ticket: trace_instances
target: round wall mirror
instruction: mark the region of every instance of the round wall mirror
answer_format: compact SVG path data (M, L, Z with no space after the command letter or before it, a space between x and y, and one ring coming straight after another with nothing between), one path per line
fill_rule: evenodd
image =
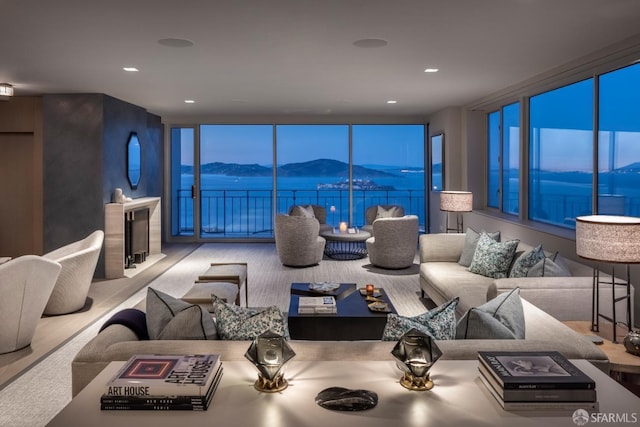
M141 176L141 148L137 133L131 133L128 143L127 170L128 178L131 188L135 190L139 183Z

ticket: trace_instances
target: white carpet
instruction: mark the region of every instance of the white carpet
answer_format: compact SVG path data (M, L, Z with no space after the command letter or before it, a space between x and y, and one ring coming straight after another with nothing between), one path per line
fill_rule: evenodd
M391 271L371 267L367 258L353 261L340 261L325 259L317 266L300 269L284 267L280 264L273 244L220 243L203 245L176 265L84 330L55 352L3 389L0 393L0 426L15 427L36 427L45 425L71 400L71 361L84 344L97 334L104 321L121 309L134 306L143 300L149 286L177 297L183 295L193 284L198 275L205 271L210 262L241 261L248 262L249 305L254 306L276 305L284 311L288 311L290 283L296 282L327 281L350 283L357 283L360 288L367 283L384 288L399 314L413 316L426 311L418 298L419 286L417 257L413 266L405 270Z

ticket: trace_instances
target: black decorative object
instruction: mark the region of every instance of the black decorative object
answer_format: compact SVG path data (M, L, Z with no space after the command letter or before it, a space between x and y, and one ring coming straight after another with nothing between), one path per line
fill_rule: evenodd
M376 406L378 401L377 393L367 390L358 389L354 390L340 387L332 387L323 390L316 395L315 402L321 407L332 410L343 411L360 411L370 409Z
M626 351L636 356L640 356L640 331L635 331L631 330L624 338L623 341Z
M398 361L398 367L405 372L399 383L407 389L420 391L433 389L433 383L430 377L429 371L432 366L442 355L441 351L430 336L414 328L404 334L394 347L391 353Z
M130 134L127 147L127 174L130 185L133 190L135 190L140 182L141 174L141 146L137 134L134 132Z

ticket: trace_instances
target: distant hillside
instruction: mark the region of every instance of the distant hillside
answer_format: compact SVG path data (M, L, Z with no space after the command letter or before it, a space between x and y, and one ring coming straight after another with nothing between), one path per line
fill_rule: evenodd
M343 162L329 159L318 159L312 161L297 163L291 163L280 166L277 171L279 177L284 177L317 176L332 177L348 177L348 164ZM272 174L272 169L267 167L256 164L243 164L214 162L202 165L202 173L207 174L248 177L269 176ZM353 173L355 176L368 178L377 177L393 177L397 175L377 170L358 166L353 166ZM189 174L193 173L193 167L184 165L181 168L181 172Z

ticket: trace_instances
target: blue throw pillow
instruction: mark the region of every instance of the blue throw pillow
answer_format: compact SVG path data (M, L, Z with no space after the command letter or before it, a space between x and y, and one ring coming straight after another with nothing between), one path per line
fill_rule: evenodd
M520 240L515 239L505 242L497 242L485 233L481 233L471 264L468 268L468 271L488 277L497 278L505 278L507 275Z
M212 293L212 309L220 339L229 340L252 340L261 334L270 330L275 333L282 336L286 339L290 338L288 329L288 325L285 317L277 306L271 306L261 310L241 307L231 304L227 304Z
M430 336L435 339L442 340L454 339L456 332L456 322L455 313L459 298L457 297L427 312L414 317L406 317L391 313L388 316L382 339L384 341L397 341L407 332L414 328Z
M519 256L514 262L509 273L510 278L526 277L529 270L532 267L540 261L544 259L545 255L541 245L538 245L530 251Z

